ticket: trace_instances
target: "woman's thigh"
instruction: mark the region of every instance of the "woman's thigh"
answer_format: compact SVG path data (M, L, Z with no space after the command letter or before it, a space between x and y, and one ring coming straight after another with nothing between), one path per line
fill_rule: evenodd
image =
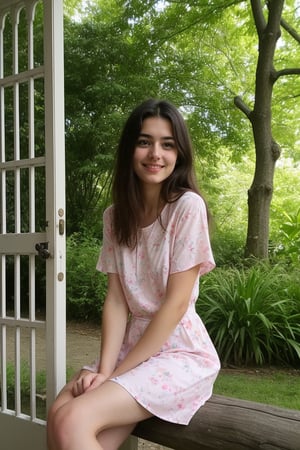
M110 428L121 427L139 422L152 416L152 414L140 405L123 387L112 381L107 381L100 386L66 402L57 411L56 423L59 423L67 429L75 429L79 432L87 433L96 435L102 431Z

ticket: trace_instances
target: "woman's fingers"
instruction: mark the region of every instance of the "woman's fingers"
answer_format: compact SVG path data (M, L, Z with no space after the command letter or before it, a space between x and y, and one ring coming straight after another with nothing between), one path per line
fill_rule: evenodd
M107 380L107 377L104 375L100 373L101 374L97 373L92 382L90 384L86 389L85 392L90 391L97 388L98 387L102 384Z
M87 373L85 373L79 376L77 380L75 380L73 386L72 390L72 394L76 397L83 394L83 393L94 389L101 385L107 378L102 374L95 373L91 372Z
M79 376L74 382L72 390L73 395L76 397L80 395L85 392L85 390L89 385L92 381L92 380L95 375L96 374L89 372L91 373L86 374L86 373L79 375Z

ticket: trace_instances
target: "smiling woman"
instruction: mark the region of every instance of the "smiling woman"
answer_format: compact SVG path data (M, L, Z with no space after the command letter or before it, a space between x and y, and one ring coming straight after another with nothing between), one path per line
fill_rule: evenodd
M150 99L136 108L127 120L119 143L113 185L113 204L104 213L103 245L97 265L98 270L108 275L108 289L103 308L100 358L92 365L84 367L64 388L50 410L48 424L48 450L117 449L139 422L153 416L178 424L188 424L195 413L211 396L214 381L220 368L219 357L194 306L199 294L199 278L215 267L209 239L206 206L197 189L194 176L192 150L186 125L178 110L169 102Z
M133 165L134 171L140 181L140 184L143 191L143 195L148 197L149 201L145 198L145 205L150 206L154 206L154 210L151 214L157 214L157 204L151 205L151 198L157 197L158 199L162 182L171 175L174 170L178 155L176 144L173 135L172 124L166 119L155 117L144 119L142 126L140 135L137 142L133 158ZM151 211L145 211L147 216Z
M193 164L193 153L190 138L186 125L182 116L176 108L168 102L163 101L149 100L140 105L132 112L125 125L120 139L115 169L113 189L114 215L113 219L117 242L132 247L136 245L138 233L143 221L148 222L159 217L164 205L176 200L186 191L192 191L199 194ZM174 166L162 183L156 183L158 188L151 189L149 201L144 198L143 182L136 173L135 160L141 153L146 159L142 162L148 166L148 176L150 172L150 161L152 172L161 171L154 166L162 165L164 155L168 163L176 155L176 160ZM152 210L152 217L145 221L145 211L150 206ZM141 173L146 173L145 166ZM166 156L170 151L172 155ZM152 177L152 181L158 178Z

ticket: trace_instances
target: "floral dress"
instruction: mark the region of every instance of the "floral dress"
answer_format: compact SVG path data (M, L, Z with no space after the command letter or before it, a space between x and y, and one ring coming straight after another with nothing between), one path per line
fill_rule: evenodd
M199 277L214 268L214 260L212 255L208 232L206 210L203 199L194 192L186 192L177 201L165 205L160 218L150 225L142 229L136 248L132 250L124 246L116 245L113 238L112 221L113 207L109 207L104 214L104 233L103 246L97 266L97 270L108 273L118 273L130 312L130 317L117 365L121 362L143 334L151 319L164 300L169 275L178 272L185 271L200 263L199 275L193 287L188 309L175 329L158 353L129 371L112 379L126 389L140 404L154 415L167 421L186 425L195 413L211 396L214 382L220 368L219 358L207 332L194 306L199 294ZM97 371L99 361L92 366L84 366L90 370Z

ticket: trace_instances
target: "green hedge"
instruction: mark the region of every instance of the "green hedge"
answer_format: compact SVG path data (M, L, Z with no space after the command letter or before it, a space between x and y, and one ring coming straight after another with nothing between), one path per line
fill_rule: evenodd
M67 286L66 290L67 302L67 318L70 319L99 322L106 293L107 283L107 279L106 275L101 273L96 270L96 265L100 249L100 242L96 239L78 234L74 234L67 239Z

